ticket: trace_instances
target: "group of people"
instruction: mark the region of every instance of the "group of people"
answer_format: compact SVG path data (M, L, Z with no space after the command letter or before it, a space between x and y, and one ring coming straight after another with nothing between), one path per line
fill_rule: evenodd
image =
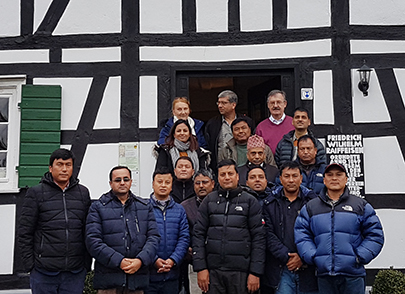
M152 193L148 199L135 196L130 190L132 183L131 171L126 166L116 166L110 172L109 177L111 190L92 203L87 189L72 176L74 156L68 149L58 149L51 155L49 167L40 184L27 190L19 222L18 239L24 264L29 273L32 293L81 293L85 274L91 265L91 256L95 259L94 287L100 294L137 293L190 293L188 277L189 263L197 274L197 283L203 293L299 293L303 294L328 293L363 294L365 290L365 265L378 255L384 243L382 226L372 206L363 199L351 194L346 186L348 175L344 166L336 163L327 164L323 146L308 129L311 123L307 109L297 107L292 118L284 113L287 103L285 92L276 89L269 93L267 101L271 116L254 128L252 119L234 112L239 98L233 91L227 90L219 94L217 104L220 115L211 119L206 124L190 117L190 102L182 96L173 101L173 117L168 120L161 131L158 143L154 150L156 165L152 178Z

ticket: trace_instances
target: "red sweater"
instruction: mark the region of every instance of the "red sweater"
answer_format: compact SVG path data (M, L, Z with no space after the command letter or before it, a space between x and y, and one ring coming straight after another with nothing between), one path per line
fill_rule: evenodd
M284 135L292 130L294 130L294 126L292 124L292 117L286 115L284 120L281 124L277 125L271 122L269 118L266 119L259 123L256 129L255 133L263 138L265 143L269 146L274 154L276 150L277 145Z

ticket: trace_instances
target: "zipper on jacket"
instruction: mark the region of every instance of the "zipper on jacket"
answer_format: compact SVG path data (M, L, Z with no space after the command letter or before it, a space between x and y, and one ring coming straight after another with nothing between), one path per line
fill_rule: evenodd
M140 232L138 219L136 215L135 218L135 219L137 231L139 233Z
M67 206L66 203L66 195L64 191L63 193L63 203L64 207L65 221L65 225L66 243L66 249L65 264L66 270L68 267L68 261L69 243L69 239L68 222Z
M226 204L224 214L224 225L223 236L221 242L221 259L223 263L224 261L225 256L224 251L225 243L224 241L226 236L227 226L228 215L229 205L229 192L228 190L225 197L226 201Z

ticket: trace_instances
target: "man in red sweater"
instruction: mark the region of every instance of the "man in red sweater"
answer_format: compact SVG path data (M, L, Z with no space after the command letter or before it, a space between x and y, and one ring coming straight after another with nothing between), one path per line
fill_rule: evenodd
M287 105L286 94L284 91L278 90L272 90L268 95L267 102L270 113L270 117L260 122L256 129L255 133L263 138L265 142L270 148L274 155L278 142L282 139L283 135L294 129L294 127L292 124L292 117L286 115L284 111Z

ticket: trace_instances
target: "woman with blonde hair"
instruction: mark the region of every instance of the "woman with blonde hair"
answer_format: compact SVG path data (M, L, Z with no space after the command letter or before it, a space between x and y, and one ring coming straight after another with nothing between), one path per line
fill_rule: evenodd
M191 112L190 104L189 100L185 97L176 97L173 101L172 106L172 110L173 116L167 120L166 124L162 129L159 136L158 145L164 144L166 138L169 134L170 130L175 122L180 119L186 120L191 128L192 135L196 136L199 146L203 148L207 147L203 132L203 124L202 120L194 119L189 116Z

